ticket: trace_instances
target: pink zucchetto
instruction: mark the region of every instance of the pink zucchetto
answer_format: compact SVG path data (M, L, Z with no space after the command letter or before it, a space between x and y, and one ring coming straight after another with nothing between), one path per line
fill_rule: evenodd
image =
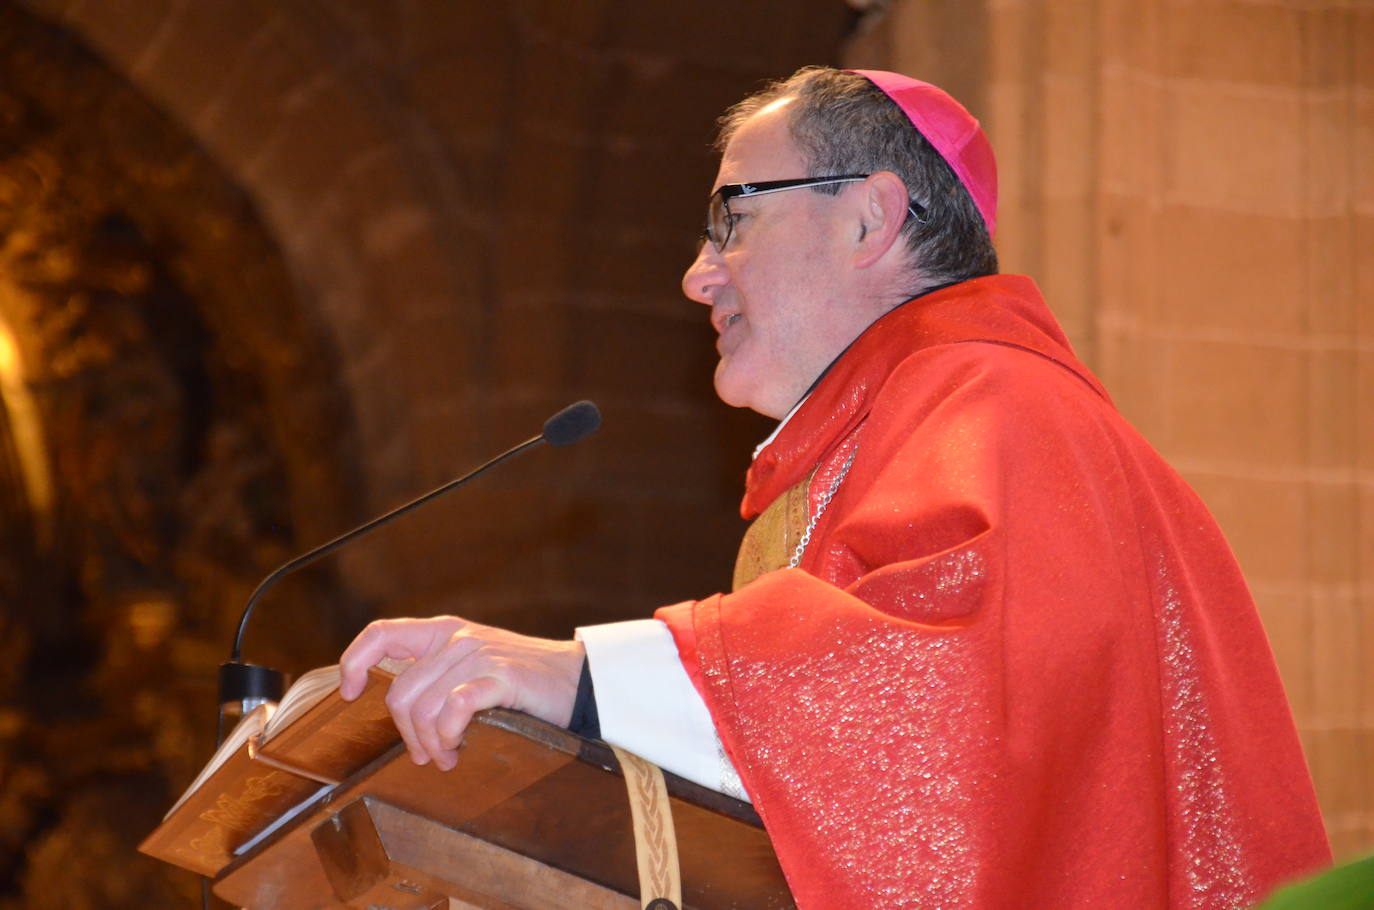
M991 146L978 121L958 101L936 86L897 73L872 70L849 70L872 82L893 101L950 166L969 194L983 218L991 237L995 229L997 200L996 164Z

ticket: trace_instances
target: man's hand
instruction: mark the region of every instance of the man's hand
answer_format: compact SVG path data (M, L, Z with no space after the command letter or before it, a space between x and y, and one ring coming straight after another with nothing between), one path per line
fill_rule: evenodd
M571 716L585 652L580 642L534 638L448 616L425 619L382 620L369 624L341 655L341 694L347 701L358 697L366 682L367 670L385 658L414 659L413 664L392 682L385 701L414 761L422 765L433 760L438 768L449 771L457 762L457 746L474 713L497 706L522 711L554 724L567 725Z

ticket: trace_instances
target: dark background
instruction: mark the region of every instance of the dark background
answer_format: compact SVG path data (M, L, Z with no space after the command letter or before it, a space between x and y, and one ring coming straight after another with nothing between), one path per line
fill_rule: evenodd
M0 306L6 391L0 435L0 575L6 607L0 622L0 908L190 907L200 899L197 880L132 852L212 751L215 673L249 590L279 562L537 432L548 414L581 397L601 404L604 430L573 449L539 451L276 589L250 627L244 657L296 673L329 662L370 617L451 611L536 634L567 637L576 624L625 618L725 587L742 523L736 511L744 467L767 422L718 404L709 387L715 356L706 310L681 298L677 280L692 255L715 162L709 146L714 117L754 86L806 63L833 62L858 15L834 0L670 4L615 2L289 2L0 3Z

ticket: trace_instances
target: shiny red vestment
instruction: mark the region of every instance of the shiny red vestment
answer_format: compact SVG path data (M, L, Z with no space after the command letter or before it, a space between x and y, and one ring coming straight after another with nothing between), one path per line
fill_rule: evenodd
M742 512L750 518L816 470L807 493L812 515L852 449L856 457L816 527L799 569L771 570L735 592L659 610L771 837L800 908L1230 908L1250 905L1279 883L1330 861L1329 849L1289 710L1250 595L1227 544L1202 502L1115 410L1097 380L1079 363L1030 280L994 275L915 298L877 321L837 362L750 470Z

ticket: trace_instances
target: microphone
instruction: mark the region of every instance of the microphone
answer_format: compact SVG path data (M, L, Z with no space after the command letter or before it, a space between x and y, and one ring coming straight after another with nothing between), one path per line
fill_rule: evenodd
M548 419L543 426L542 438L552 445L558 447L566 446L578 441L597 430L601 422L601 416L595 404L587 400L582 400L566 407Z
M245 714L264 702L281 700L285 678L280 671L241 662L241 647L248 621L255 606L266 591L282 577L312 563L349 542L469 482L497 465L522 452L546 442L557 447L571 445L597 430L602 422L599 410L593 402L584 399L564 408L545 421L541 434L515 446L459 478L450 481L411 501L365 523L287 562L268 575L252 593L242 614L232 646L230 660L219 666L221 725L224 714Z

